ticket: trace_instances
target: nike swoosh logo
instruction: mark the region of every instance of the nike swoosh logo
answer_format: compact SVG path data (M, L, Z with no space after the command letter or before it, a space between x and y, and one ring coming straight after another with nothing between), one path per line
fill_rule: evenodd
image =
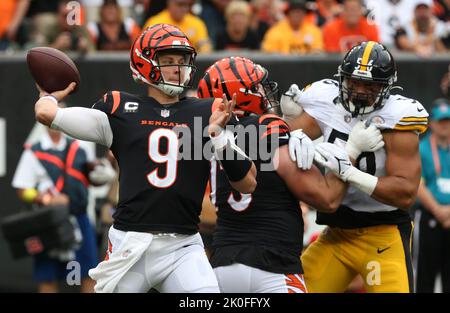
M383 249L378 248L377 251L378 254L380 254L389 249L391 247L387 247Z
M417 108L418 113L419 112L421 112L425 109L423 108L421 109Z
M279 136L279 139L289 139L289 136L287 135L283 135L285 136Z

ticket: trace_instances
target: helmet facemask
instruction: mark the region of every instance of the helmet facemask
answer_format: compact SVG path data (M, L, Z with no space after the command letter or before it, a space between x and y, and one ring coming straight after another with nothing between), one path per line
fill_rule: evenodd
M257 114L271 113L275 114L280 115L281 111L279 107L279 103L280 93L277 82L268 80L268 73L264 68L260 67L264 72L264 75L261 80L252 84L250 88L244 89L239 90L247 95L251 95L256 96L260 100L260 104L258 109L254 111L248 108L244 110L248 114L252 113ZM242 103L241 106L245 107L246 103ZM239 105L237 105L237 109L239 110Z
M151 79L155 82L152 85L159 89L169 96L179 96L185 89L193 87L192 86L193 77L197 67L194 66L194 59L195 57L193 53L189 53L184 50L164 50L156 53L154 59L151 61L153 65L153 71L149 74L157 77ZM169 77L164 77L168 74L163 70L172 67L177 67L177 72ZM173 58L167 55L183 56L183 63L176 63ZM180 58L175 57L175 61Z
M149 57L151 53L149 49L143 49L143 53L140 53L138 49L135 50L136 55L142 60L151 64L151 70L145 76L131 66L130 67L133 73L133 78L137 81L141 81L154 87L160 90L169 96L179 96L185 89L192 88L193 77L196 71L194 64L196 54L194 48L187 46L176 47L172 46L163 46L158 48L157 48L153 58L151 60ZM178 67L178 78L175 82L171 82L168 78L164 77L164 72L162 69L169 67ZM184 57L183 63L179 64L169 60L165 60L164 55L171 55L178 56L183 55ZM161 57L163 60L164 64L161 64Z
M352 117L356 117L362 115L367 115L377 110L381 109L389 95L392 85L381 82L376 82L368 80L359 79L347 77L346 75L339 75L339 84L340 102L346 110L352 114ZM367 87L364 92L358 92L354 85L359 82L363 82Z
M279 115L281 115L280 102L279 104L280 95L280 91L278 87L278 83L274 81L269 81L267 78L262 81L260 85L263 89L264 95L262 99L265 110L264 114L265 113L269 113Z

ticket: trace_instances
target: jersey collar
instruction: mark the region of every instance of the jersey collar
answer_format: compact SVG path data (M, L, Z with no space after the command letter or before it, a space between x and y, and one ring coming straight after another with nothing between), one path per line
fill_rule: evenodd
M57 144L53 143L47 131L46 130L40 140L40 141L42 148L42 149L47 150L51 149L59 151L64 151L66 147L67 143L66 136L62 135L61 139L60 140Z

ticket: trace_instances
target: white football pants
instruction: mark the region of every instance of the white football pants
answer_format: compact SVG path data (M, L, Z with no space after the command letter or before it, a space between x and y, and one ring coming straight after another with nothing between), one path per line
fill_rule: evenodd
M190 292L205 293L218 293L219 289L216 277L205 253L203 244L200 234L188 235L160 235L144 234L150 238L144 246L144 250L134 257L133 251L139 251L138 240L134 248L129 243L133 242L132 233L142 235L143 233L121 231L111 227L109 231L109 250L107 258L96 267L98 277L102 277L102 274L98 275L98 268L102 272L114 271L118 268L127 268L127 259L131 259L133 265L123 273L119 273L121 278L114 285L113 292L124 293L144 293L153 288L163 293L186 293ZM107 280L111 280L109 273L106 273ZM112 264L108 270L108 261ZM103 286L109 282L101 282Z
M235 263L231 265L218 267L214 269L219 283L220 291L224 293L306 293L307 291L305 283L302 274L281 274L269 272L238 263Z

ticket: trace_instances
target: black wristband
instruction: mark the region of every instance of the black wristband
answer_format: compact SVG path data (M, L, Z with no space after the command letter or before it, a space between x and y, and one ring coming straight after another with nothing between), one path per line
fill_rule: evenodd
M215 152L216 159L219 161L226 174L228 178L231 182L236 182L242 180L246 176L252 165L252 161L238 148L235 145L228 143L224 148L219 151Z

